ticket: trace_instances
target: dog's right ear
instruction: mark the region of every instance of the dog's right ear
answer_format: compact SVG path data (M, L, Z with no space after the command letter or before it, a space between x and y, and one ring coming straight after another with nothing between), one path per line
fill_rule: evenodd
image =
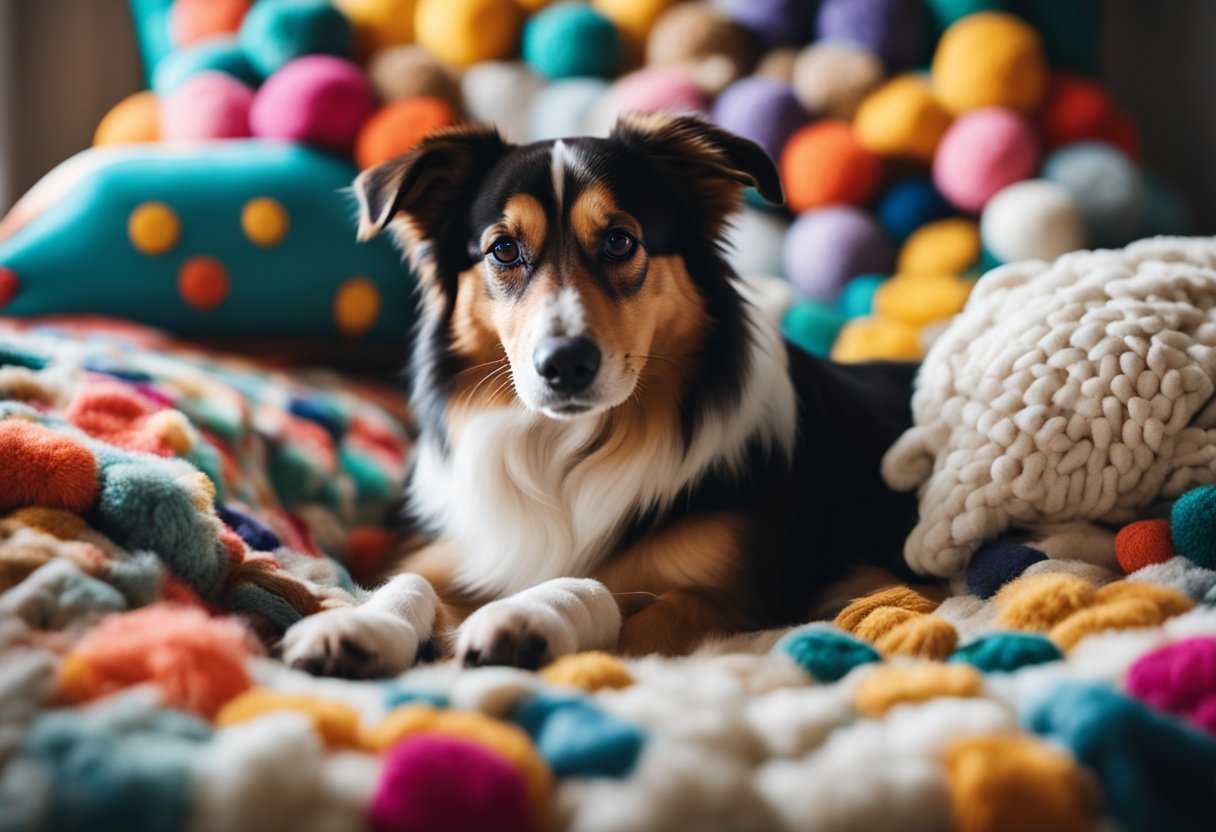
M457 204L500 157L508 147L494 127L477 124L464 124L431 133L406 153L362 172L353 183L360 208L358 239L364 241L373 238L396 220L404 221L406 235L419 240L436 240Z

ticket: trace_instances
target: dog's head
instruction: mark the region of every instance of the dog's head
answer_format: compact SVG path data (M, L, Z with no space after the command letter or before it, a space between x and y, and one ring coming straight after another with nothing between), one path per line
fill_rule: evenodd
M409 153L360 174L354 186L361 204L360 235L364 240L391 226L413 263L423 292L423 323L415 353L415 382L448 397L516 397L526 408L554 419L569 419L614 408L636 394L647 367L666 366L686 385L695 384L693 363L729 375L747 335L735 332L740 302L720 253L722 227L749 184L774 203L782 200L781 182L771 159L756 145L692 117L625 116L607 139L578 138L520 146L506 144L492 128L465 125L430 135Z

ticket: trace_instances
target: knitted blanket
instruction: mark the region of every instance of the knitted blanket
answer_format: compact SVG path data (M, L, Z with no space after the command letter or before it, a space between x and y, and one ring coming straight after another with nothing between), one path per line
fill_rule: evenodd
M1091 564L1009 543L983 548L967 569L967 590L939 604L903 586L853 601L834 621L739 637L678 660L582 654L561 659L539 673L430 663L380 683L314 679L273 659L274 640L299 616L357 596L348 574L373 570L388 538L378 523L400 486L407 438L389 395L324 378L304 379L187 349L128 326L4 326L0 347L0 830L519 830L1210 829L1216 774L1216 501L1209 488L1188 492L1171 518L1138 522L1119 533L1118 562Z

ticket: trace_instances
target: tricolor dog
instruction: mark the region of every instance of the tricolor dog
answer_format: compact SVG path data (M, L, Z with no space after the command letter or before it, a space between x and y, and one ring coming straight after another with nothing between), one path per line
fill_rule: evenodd
M431 135L410 152L359 175L362 238L389 230L407 254L420 284L421 322L413 345L411 402L420 427L407 494L410 511L430 540L362 605L314 614L290 629L282 645L286 661L315 672L356 677L399 672L413 663L420 644L433 636L467 665L504 664L534 668L570 652L601 648L631 654L687 652L708 637L803 622L821 610L832 586L862 567L904 571L900 547L916 516L915 497L890 491L879 476L882 454L911 422L909 402L915 367L895 364L838 366L785 344L776 325L753 309L723 257L723 230L748 185L772 203L783 199L778 172L761 148L693 117L626 116L606 139L580 138L513 146L488 127L462 126Z

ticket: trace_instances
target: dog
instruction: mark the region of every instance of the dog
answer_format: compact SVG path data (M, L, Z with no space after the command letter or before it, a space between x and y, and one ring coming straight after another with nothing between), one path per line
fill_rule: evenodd
M724 257L724 233L748 186L774 204L784 199L779 173L762 148L693 116L624 116L609 136L510 145L493 128L466 124L432 134L405 155L363 172L355 182L361 240L390 229L410 260L420 291L420 323L413 341L411 403L419 428L407 493L409 508L431 540L364 604L315 614L288 630L281 647L285 661L316 673L360 677L397 673L413 664L421 644L453 634L450 649L463 664L537 667L571 652L601 648L629 655L686 653L709 637L805 622L820 608L830 587L861 569L908 577L901 546L916 519L915 497L890 490L879 476L883 453L909 425L914 363L833 364L792 347L747 299Z

